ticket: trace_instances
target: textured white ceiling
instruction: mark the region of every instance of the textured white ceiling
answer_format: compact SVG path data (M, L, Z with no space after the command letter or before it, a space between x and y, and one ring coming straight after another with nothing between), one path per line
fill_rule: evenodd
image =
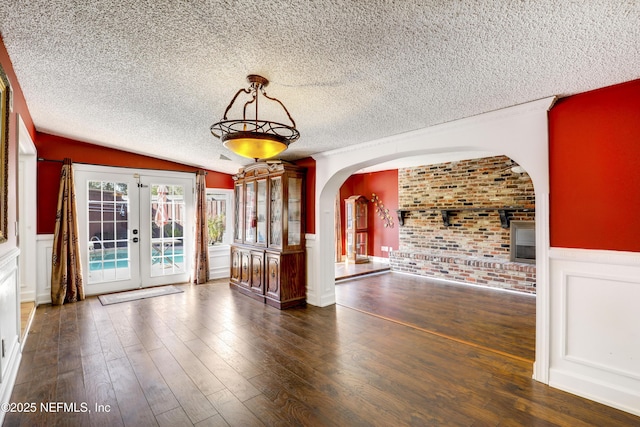
M302 136L281 157L292 160L344 146L361 143L553 95L566 95L640 78L640 1L606 0L563 1L527 0L456 1L394 0L255 0L251 1L99 0L9 0L0 5L0 29L37 130L233 174L240 165L252 162L228 152L209 132L210 125L219 120L235 92L246 85L246 74L261 74L271 81L266 93L283 101L293 117ZM232 161L219 160L221 153Z

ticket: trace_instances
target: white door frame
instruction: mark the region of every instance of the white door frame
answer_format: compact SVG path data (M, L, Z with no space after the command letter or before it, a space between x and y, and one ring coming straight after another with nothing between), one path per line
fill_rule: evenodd
M222 195L226 201L227 205L226 226L226 231L224 239L221 244L218 244L208 247L209 257L209 263L210 279L226 278L230 276L230 249L233 238L233 201L234 189L206 188L206 196L215 195Z
M556 100L555 96L539 100L374 141L318 154L313 156L316 162L316 187L315 236L310 236L308 248L307 303L318 306L327 306L335 303L334 253L334 196L344 181L352 174L363 168L388 161L419 155L441 155L449 153L459 157L462 153L469 154L470 158L491 155L505 155L513 159L527 171L534 185L536 201L536 262L537 266L536 347L536 360L534 364L534 379L545 383L549 383L550 318L549 277L549 200L548 111Z
M36 258L37 218L37 150L21 116L16 113L18 125L19 157L18 195L19 201L19 224L18 245L20 249L20 302L26 302L36 301L36 269L32 266L37 265Z

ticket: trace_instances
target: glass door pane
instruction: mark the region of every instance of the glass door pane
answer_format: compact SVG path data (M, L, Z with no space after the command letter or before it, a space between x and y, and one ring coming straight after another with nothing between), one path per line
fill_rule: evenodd
M140 284L139 259L138 243L133 241L139 227L139 204L137 180L130 171L119 173L116 168L104 168L88 165L74 165L74 173L77 202L77 208L80 254L87 295L92 295L138 288Z
M128 217L130 212L129 199L129 185L124 182L96 180L87 181L88 195L87 215L88 219L88 270L87 279L89 284L131 279L130 247L128 239L129 231Z
M194 199L193 195L194 179L168 176L155 176L145 175L140 177L140 202L141 209L140 258L141 286L152 286L173 283L182 283L188 280L192 264L193 244L193 235Z
M185 188L181 185L162 184L153 182L150 186L151 196L151 203L149 207L151 234L150 244L148 248L151 261L151 277L176 274L186 270L184 255L185 202L184 198Z

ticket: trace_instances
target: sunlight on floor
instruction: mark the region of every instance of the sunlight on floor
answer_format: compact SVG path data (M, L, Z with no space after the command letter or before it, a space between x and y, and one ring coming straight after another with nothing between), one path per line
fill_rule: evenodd
M21 324L21 336L24 341L26 331L33 311L35 311L35 302L24 302L20 304Z

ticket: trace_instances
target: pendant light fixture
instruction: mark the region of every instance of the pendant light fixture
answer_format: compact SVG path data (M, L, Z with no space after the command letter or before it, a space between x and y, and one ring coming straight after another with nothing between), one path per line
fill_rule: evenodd
M258 75L250 75L246 77L250 84L249 88L239 90L232 99L224 113L223 119L210 127L211 133L222 140L224 146L240 156L255 159L267 159L275 156L286 150L290 143L295 142L300 136L294 121L283 103L277 99L267 95L264 88L270 82L265 78ZM278 103L286 113L291 122L291 126L277 122L259 119L259 97ZM242 118L228 119L227 115L238 97L243 93L248 95L249 99L244 103ZM247 109L255 110L255 114L247 116Z

